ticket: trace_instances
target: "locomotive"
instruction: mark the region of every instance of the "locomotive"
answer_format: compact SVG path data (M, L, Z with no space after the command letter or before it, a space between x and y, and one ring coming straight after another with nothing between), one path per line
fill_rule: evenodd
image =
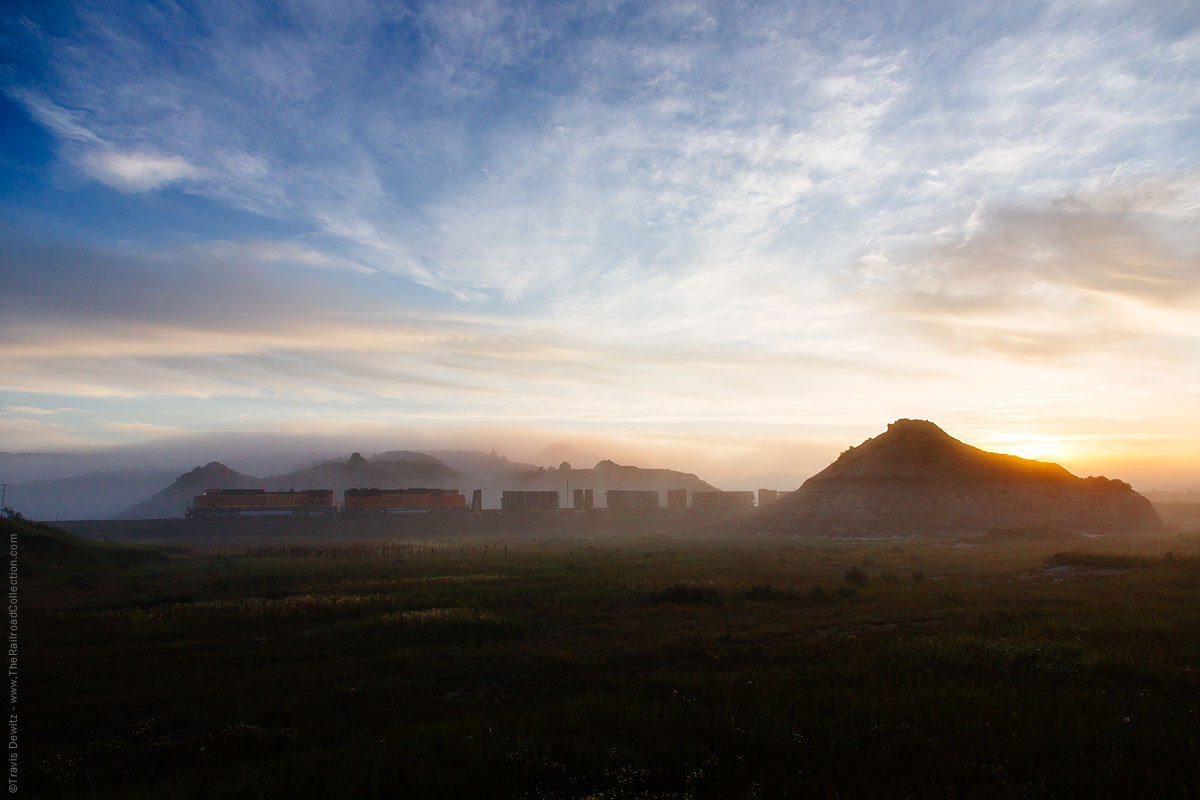
M269 491L262 489L207 489L204 493L196 496L187 511L187 518L200 518L283 515L300 516L329 516L337 513L332 490L320 489ZM387 490L371 488L345 489L343 511L347 514L381 514L412 511L427 511L466 508L466 500L457 489L439 489L419 488Z
M345 489L344 496L344 511L347 515L356 514L383 514L391 512L420 511L432 511L438 509L466 509L466 498L456 489L439 489L417 488L388 490L369 488Z
M188 518L217 517L235 517L243 515L277 515L308 516L333 515L334 509L333 491L326 489L310 489L298 491L268 491L261 489L207 489L204 493L195 497L187 512Z

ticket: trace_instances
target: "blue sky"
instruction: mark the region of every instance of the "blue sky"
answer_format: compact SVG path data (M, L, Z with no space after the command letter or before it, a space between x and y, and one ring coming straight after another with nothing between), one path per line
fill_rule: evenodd
M804 475L901 415L932 419L969 442L1155 484L1200 482L1200 13L1192 3L279 3L34 3L5 5L0 73L0 281L0 436L5 450L72 448L207 432L256 430L377 437L381 449L434 439L505 449L562 439L627 460L729 475L784 469Z

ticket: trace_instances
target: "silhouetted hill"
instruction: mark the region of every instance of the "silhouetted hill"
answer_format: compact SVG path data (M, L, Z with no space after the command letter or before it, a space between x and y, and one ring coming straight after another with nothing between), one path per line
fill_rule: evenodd
M561 504L564 508L572 507L571 489L593 489L595 506L603 509L605 502L604 492L608 490L656 490L660 492L660 503L665 504L665 490L684 487L689 491L710 490L714 488L693 474L664 469L651 469L620 465L608 460L601 461L591 468L577 469L573 467L542 467L511 461L495 453L486 454L479 451L436 451L436 455L463 472L469 487L483 489L485 507L499 507L500 493L505 490L556 490L560 492Z
M535 455L539 463L548 466L557 466L564 462L568 462L579 466L596 464L603 459L600 455L587 451L583 451L571 445L560 442L549 444Z
M445 462L433 455L416 451L396 450L375 454L369 460L373 462L406 462L414 464L419 463L426 463L442 467L451 468Z
M888 431L844 452L835 462L760 514L760 529L784 533L848 535L900 535L980 533L997 528L1048 526L1077 531L1113 532L1162 527L1162 523L1149 501L1123 482L1100 477L1078 478L1059 465L980 450L953 438L929 421L902 419L888 426Z
M445 451L433 451L431 455L439 459L461 473L490 482L494 478L502 478L523 473L536 472L540 469L537 465L513 461L493 450L489 453L476 450L449 450Z
M598 462L591 470L572 470L573 475L584 484L584 488L595 488L598 493L609 490L658 490L660 494L660 502L665 505L665 491L672 489L686 488L689 493L696 491L711 491L716 488L692 474L667 469L645 468L619 465L609 460ZM598 505L602 502L602 494L598 494L596 501Z
M595 508L605 508L605 492L609 490L625 490L658 491L660 505L666 506L666 490L681 488L690 491L710 491L715 488L695 475L672 470L619 465L609 460L603 460L590 469L559 468L540 468L533 472L523 473L506 489L543 490L556 490L560 492L562 508L572 508L572 490L577 489L593 489Z
M266 488L273 490L331 489L340 504L342 494L346 488L377 488L386 489L420 487L429 488L461 488L463 476L438 459L423 453L409 453L405 451L394 451L392 455L406 452L407 458L380 460L379 456L369 461L356 452L344 461L332 460L290 473L270 477L264 481Z
M195 496L211 488L231 489L254 488L264 488L263 480L239 473L213 460L203 467L198 467L180 476L168 487L156 493L146 500L131 506L113 517L117 519L150 519L183 517L188 506Z

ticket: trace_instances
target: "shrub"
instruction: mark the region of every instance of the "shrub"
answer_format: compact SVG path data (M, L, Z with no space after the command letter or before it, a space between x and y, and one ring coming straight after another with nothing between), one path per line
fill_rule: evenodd
M658 595L658 599L671 602L684 603L695 603L710 602L716 600L717 592L714 588L682 583L678 583L669 587Z
M812 605L826 605L830 604L834 601L833 597L818 585L815 585L810 591L803 596L803 600Z
M867 586L869 582L869 578L866 573L857 566L853 566L844 573L844 580L852 586L859 587L863 587Z
M1050 568L1059 567L1068 567L1092 569L1129 569L1154 565L1156 561L1150 557L1142 556L1124 555L1084 552L1058 552L1046 559L1046 566Z
M799 595L793 588L779 589L769 584L764 585L755 585L745 592L745 598L759 601L780 600L795 600L799 599Z

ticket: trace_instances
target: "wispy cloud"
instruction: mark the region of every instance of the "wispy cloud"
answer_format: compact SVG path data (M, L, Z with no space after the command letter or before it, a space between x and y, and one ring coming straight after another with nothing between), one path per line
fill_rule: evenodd
M199 170L182 157L160 155L144 152L133 152L91 151L84 156L84 167L95 178L115 188L126 191L143 192L161 188L167 185L200 176Z
M142 438L161 438L181 436L190 432L185 428L138 421L132 422L109 422L104 425L106 430L122 434L132 434Z
M947 41L954 63L923 62L912 39L862 18L830 11L813 18L771 5L735 19L717 8L653 6L631 18L584 10L564 15L508 4L442 4L409 12L354 7L336 21L296 15L286 27L218 5L194 19L166 9L123 27L99 9L80 14L97 35L87 52L48 39L57 73L54 85L20 88L25 104L72 147L89 173L124 190L145 191L183 180L195 191L258 213L301 219L339 243L339 257L465 298L521 300L557 284L563 297L615 269L680 274L780 252L799 255L799 268L817 269L826 258L851 259L864 238L917 236L941 228L948 207L973 208L980 192L1011 198L1012 186L1033 180L1055 191L1097 169L1112 168L1121 141L1151 133L1154 145L1170 146L1194 116L1197 79L1160 81L1151 65L1171 62L1188 38L1162 49L1154 29L1129 17L1118 34L1103 10L1047 9L1036 28L973 30L977 45ZM405 56L379 72L375 50L357 45L389 27L405 32ZM205 43L203 50L182 50L178 67L164 71L146 37L165 34ZM487 125L469 129L478 102L487 103ZM836 44L813 37L820 27L836 31Z
M966 239L865 258L856 271L861 288L882 312L950 349L982 348L1025 358L1053 360L1109 351L1136 342L1184 338L1197 343L1194 324L1200 309L1200 249L1195 248L1194 217L1133 212L1137 209L1161 208L1171 196L1190 206L1190 196L1178 194L1178 180L1155 188L1143 182L1124 193L1112 188L1092 194L1101 209L1078 198L1065 198L1041 208L1009 207L986 212Z
M28 416L33 416L38 417L55 415L56 411L52 409L45 409L37 407L25 406L6 406L0 409L5 415Z

